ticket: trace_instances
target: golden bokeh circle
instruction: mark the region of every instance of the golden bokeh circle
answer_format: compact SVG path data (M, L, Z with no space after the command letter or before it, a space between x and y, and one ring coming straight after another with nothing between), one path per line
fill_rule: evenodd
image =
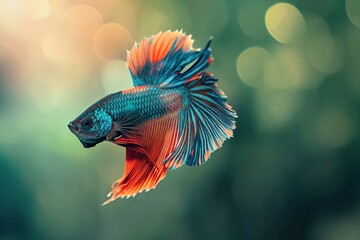
M236 65L238 74L241 80L248 85L255 87L261 87L263 84L263 79L264 69L267 62L270 57L270 53L266 49L258 47L250 47L242 52L238 57Z
M33 0L31 1L26 1L25 4L26 13L32 18L37 19L41 19L45 18L49 15L50 9L50 8L49 4L47 0Z
M265 24L268 31L273 38L279 42L285 44L290 44L300 40L303 35L305 31L305 21L303 16L299 10L294 6L290 4L286 3L277 3L268 9L265 15Z
M67 40L65 36L55 31L50 31L52 32L47 33L43 39L42 42L42 49L43 53L48 59L57 64L62 65L66 65L75 64L79 62L80 61L78 52L77 51L72 45L68 44L64 44Z
M93 46L98 57L100 59L103 61L107 61L115 59L126 61L127 53L126 55L126 50L130 50L133 44L133 39L131 35L126 28L119 24L115 23L108 23L100 27L96 32L93 39Z
M42 48L45 56L57 63L63 65L91 62L96 59L92 44L92 38L96 31L103 23L102 18L98 11L94 8L86 5L78 5L68 8L59 18L58 25L51 29L46 33L42 43Z
M94 51L92 45L92 39L96 31L103 23L102 17L98 11L94 8L90 6L84 5L78 5L68 8L61 17L60 22L60 29L66 40L65 44L71 46L77 50L79 56L83 61L87 61L95 58Z

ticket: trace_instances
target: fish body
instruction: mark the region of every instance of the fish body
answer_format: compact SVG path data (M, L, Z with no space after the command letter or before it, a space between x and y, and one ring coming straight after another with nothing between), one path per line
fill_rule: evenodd
M78 138L85 148L92 147L103 141L109 141L126 148L126 157L124 175L113 184L107 203L119 197L126 197L133 196L142 191L154 188L160 180L164 178L168 169L175 169L185 164L190 166L201 165L209 159L211 153L221 147L224 141L232 136L235 123L236 114L227 103L224 93L217 87L216 82L212 75L204 71L212 61L210 41L202 51L193 49L191 37L177 31L157 34L135 45L129 53L127 63L135 87L108 95L91 106L67 126Z
M143 123L150 120L167 115L180 110L186 107L188 99L188 95L185 87L181 87L174 89L163 89L155 87L136 87L130 90L117 93L108 96L104 102L104 108L113 118L116 122L123 117L124 112L133 111L139 113L140 123Z

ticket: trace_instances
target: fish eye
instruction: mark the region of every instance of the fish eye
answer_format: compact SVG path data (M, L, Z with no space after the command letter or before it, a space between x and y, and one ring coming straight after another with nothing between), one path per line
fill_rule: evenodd
M81 123L81 125L84 130L88 130L89 129L93 126L93 122L91 118L88 118L84 119Z

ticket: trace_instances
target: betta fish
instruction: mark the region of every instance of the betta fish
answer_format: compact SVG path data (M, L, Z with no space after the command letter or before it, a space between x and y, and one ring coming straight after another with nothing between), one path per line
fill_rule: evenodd
M236 113L227 102L223 91L219 89L212 74L204 71L213 61L210 48L211 38L203 50L193 48L193 39L181 31L169 32L152 35L138 43L129 51L126 63L133 81L134 88L121 91L108 95L91 106L73 121L68 124L69 129L80 141L85 148L93 147L100 142L107 141L126 148L126 158L123 176L112 184L112 191L108 194L109 198L104 204L119 198L134 196L144 190L148 191L154 188L165 176L168 169L176 169L183 165L194 166L200 166L208 160L212 152L220 148L225 140L232 137L235 126Z

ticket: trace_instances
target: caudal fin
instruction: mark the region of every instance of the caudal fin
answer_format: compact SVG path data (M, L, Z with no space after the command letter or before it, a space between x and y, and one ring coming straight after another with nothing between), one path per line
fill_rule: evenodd
M233 131L235 128L235 119L237 116L234 110L227 104L225 95L216 85L216 80L209 73L201 72L191 78L186 85L189 89L191 96L191 101L187 109L182 112L180 117L182 120L179 131L181 135L173 153L164 161L165 166L171 168L176 168L184 164L191 166L201 165L209 159L211 153L220 148L225 140L233 136Z

